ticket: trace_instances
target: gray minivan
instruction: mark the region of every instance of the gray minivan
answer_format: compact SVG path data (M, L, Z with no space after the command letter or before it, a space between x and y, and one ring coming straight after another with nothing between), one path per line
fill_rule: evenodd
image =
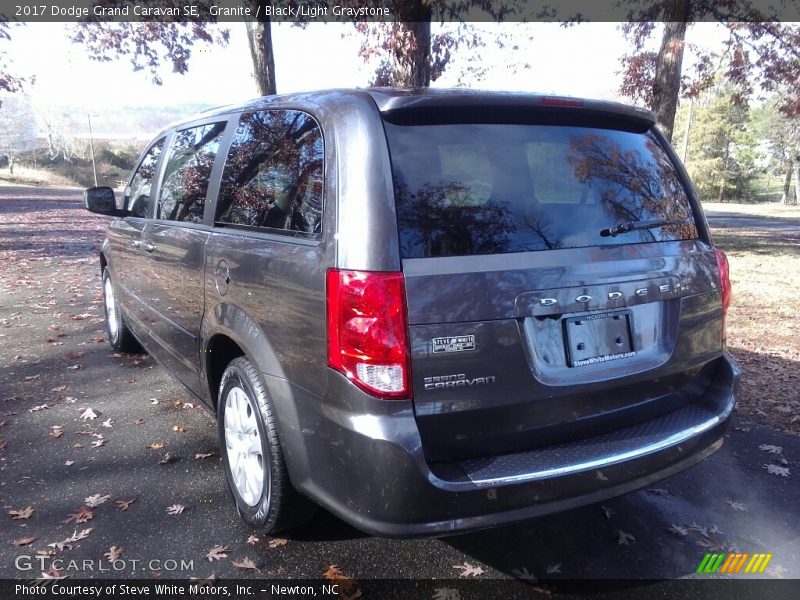
M719 447L735 401L740 372L725 347L725 316L731 294L726 257L713 247L705 218L686 173L649 112L618 104L558 97L451 90L334 90L263 98L244 105L219 109L163 130L144 152L119 204L108 187L86 190L85 205L92 212L114 216L100 254L108 338L117 351L145 350L216 413L223 465L240 516L253 526L276 530L301 523L316 503L365 532L389 536L436 535L508 523L609 498L665 478L701 460Z

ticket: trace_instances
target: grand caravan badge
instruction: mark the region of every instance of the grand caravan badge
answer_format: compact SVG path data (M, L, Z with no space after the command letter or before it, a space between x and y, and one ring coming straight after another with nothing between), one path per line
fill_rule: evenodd
M433 353L441 353L458 352L475 350L475 335L464 335L460 336L438 337L431 340L432 343Z

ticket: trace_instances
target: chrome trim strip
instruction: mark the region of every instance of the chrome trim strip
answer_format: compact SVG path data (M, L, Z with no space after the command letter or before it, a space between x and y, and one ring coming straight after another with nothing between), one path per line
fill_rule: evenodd
M482 487L515 484L553 478L601 468L649 455L679 444L691 438L699 435L711 429L726 419L732 413L735 403L732 396L722 412L713 417L694 426L675 433L657 442L628 451L569 465L505 477L484 479L473 479L467 472L467 476L474 484Z

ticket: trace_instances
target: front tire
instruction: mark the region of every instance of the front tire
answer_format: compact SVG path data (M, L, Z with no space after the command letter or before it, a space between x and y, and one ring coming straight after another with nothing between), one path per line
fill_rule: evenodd
M104 304L105 326L107 337L112 348L117 352L134 354L142 352L142 348L125 323L117 300L113 282L107 267L102 274Z
M230 363L222 376L217 409L218 432L222 459L229 487L240 516L249 525L272 532L291 528L305 521L313 512L313 505L293 489L289 478L277 432L274 408L266 392L262 377L246 358L240 357Z

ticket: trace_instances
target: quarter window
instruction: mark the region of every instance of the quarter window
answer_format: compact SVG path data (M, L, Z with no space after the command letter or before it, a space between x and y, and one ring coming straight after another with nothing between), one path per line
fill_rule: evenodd
M151 195L151 189L153 180L156 173L156 169L164 144L164 137L151 146L151 147L146 153L132 179L127 192L126 201L126 205L132 216L139 217L147 217L152 204Z
M315 236L321 232L323 174L323 143L322 132L314 119L306 113L292 110L249 111L242 115L229 152L223 173L218 204L217 223L288 231L300 236Z
M187 129L177 132L166 168L159 196L159 218L163 219L193 223L202 223L204 210L210 175L226 123L213 123Z

